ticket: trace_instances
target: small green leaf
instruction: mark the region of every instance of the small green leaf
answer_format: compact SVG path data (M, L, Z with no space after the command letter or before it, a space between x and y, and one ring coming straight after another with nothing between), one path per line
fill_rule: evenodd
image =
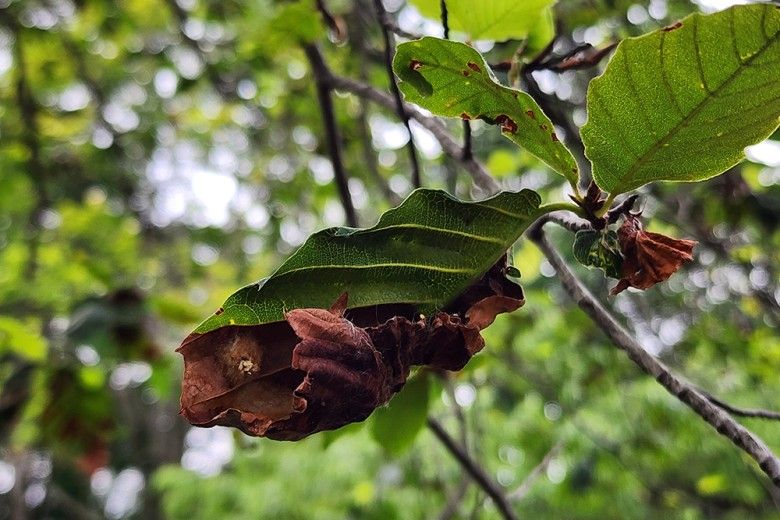
M426 371L421 371L408 381L400 393L394 397L388 406L376 410L373 415L371 425L371 432L374 439L389 453L395 456L401 455L408 448L412 445L417 435L425 424L428 412L430 389L430 374Z
M478 52L466 44L429 37L399 45L393 64L394 71L401 80L399 86L408 101L416 104L438 115L482 120L500 126L502 134L543 161L575 185L578 178L578 169L572 154L558 138L551 122L531 96L521 91L509 88L498 83L489 66Z
M613 231L581 230L576 233L573 248L573 252L576 259L585 266L602 268L607 276L614 278L621 278L622 257L618 243L617 234Z
M602 76L592 81L587 95L588 121L581 131L586 154L593 164L593 174L598 186L614 195L632 190L652 181L699 181L718 175L743 159L745 147L765 139L777 128L780 118L780 9L770 4L739 6L711 15L694 14L674 25L637 38L629 38L620 44Z
M243 288L231 295L219 310L200 325L195 332L204 333L229 325L257 325L284 320L284 311L299 308L328 308L344 292L348 292L350 308L395 303L413 304L427 312L442 307L491 267L535 219L541 201L538 194L530 190L506 192L479 202L463 202L441 191L421 189L414 192L398 207L386 212L375 226L367 229L331 228L314 234L267 279Z
M449 26L453 30L466 33L471 40L497 40L522 39L538 32L548 35L553 33L550 9L556 0L482 0L478 2L471 0L446 0ZM412 0L411 3L425 16L438 21L441 14L441 0Z

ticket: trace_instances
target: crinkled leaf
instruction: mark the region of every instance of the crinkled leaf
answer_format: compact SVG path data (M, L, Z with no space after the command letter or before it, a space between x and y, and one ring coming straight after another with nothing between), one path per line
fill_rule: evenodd
M614 296L631 286L643 290L666 280L673 274L680 269L683 264L694 259L692 253L697 242L690 240L673 238L657 233L644 231L638 217L628 214L617 233L620 249L624 260L622 265L620 282L610 291Z
M416 190L398 207L386 212L375 226L367 229L331 228L314 234L269 278L241 289L229 297L221 308L195 330L196 335L233 325L255 325L283 321L285 311L298 308L328 308L344 291L349 294L350 308L399 303L414 304L424 313L442 307L495 264L534 219L540 203L540 196L533 191L505 192L481 202L463 202L439 190Z
M622 259L616 231L581 230L576 233L573 248L573 252L576 259L585 266L601 268L607 276L618 279L621 275Z
M393 63L394 70L401 81L399 85L407 101L414 103L438 115L468 119L479 119L500 126L503 135L533 154L573 183L577 182L578 170L572 154L558 138L551 122L531 96L521 91L505 87L497 81L488 65L478 52L466 44L429 37L399 45Z
M471 0L446 0L450 29L466 33L471 40L489 39L501 41L512 39L521 39L540 31L546 34L552 33L552 19L549 15L549 10L556 0L482 0L478 2ZM425 16L438 21L441 14L441 0L412 0L412 4Z
M602 76L593 80L588 91L588 122L581 131L586 153L593 164L593 176L601 188L614 194L626 192L653 181L700 181L722 173L744 157L744 148L769 136L778 125L780 113L780 10L777 6L765 4L734 7L712 15L693 14L674 25L637 38L626 39L620 44Z
M386 451L395 456L400 455L412 445L419 432L425 424L428 412L430 389L430 374L426 371L422 371L408 381L404 388L386 407L380 408L375 412L372 420L371 429L372 436Z

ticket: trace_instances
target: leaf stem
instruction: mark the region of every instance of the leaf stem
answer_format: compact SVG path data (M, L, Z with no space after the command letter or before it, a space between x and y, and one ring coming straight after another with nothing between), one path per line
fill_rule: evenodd
M584 214L581 208L575 204L566 202L557 202L539 206L536 212L536 219L546 214L556 211L567 211L575 213L576 215L584 218Z
M605 201L603 205L599 210L595 212L595 216L599 217L603 217L607 214L613 203L615 199L617 194L613 193L610 193Z

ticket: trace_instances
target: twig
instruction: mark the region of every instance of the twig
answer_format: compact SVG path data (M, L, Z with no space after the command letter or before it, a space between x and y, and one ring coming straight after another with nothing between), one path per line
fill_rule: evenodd
M476 186L487 194L491 195L499 191L500 186L488 173L480 162L473 158L464 161L462 148L455 140L441 121L425 114L417 107L404 103L405 113L434 135L437 139L445 153L451 157L470 174ZM339 76L330 76L330 82L333 88L346 91L365 98L391 110L395 108L395 102L391 96L366 84L352 79Z
M437 438L464 469L474 480L491 498L504 519L509 520L515 520L518 518L503 493L499 485L492 480L478 463L472 459L444 429L438 421L430 417L427 421L428 426Z
M381 175L375 151L372 146L370 129L367 117L368 111L368 101L363 97L358 97L358 104L357 127L360 134L361 150L364 162L369 175L377 186L388 203L393 206L398 205L402 200L400 196L391 189L386 179ZM358 55L360 59L360 65L358 71L358 78L364 83L368 81L368 49L366 43L366 22L364 18L365 13L358 1L355 5L353 13L355 21L351 29Z
M33 181L36 193L36 203L30 215L27 227L29 254L24 270L26 278L33 279L38 272L40 237L39 219L42 213L52 202L48 189L49 170L43 161L38 123L38 117L39 107L33 96L27 77L25 53L22 44L22 39L21 27L9 18L7 22L14 33L15 39L14 52L16 75L15 94L22 121L22 141L29 153L27 161L28 172Z
M632 194L619 204L610 209L607 213L607 219L609 223L614 223L618 220L620 216L627 213L632 210L635 203L639 196L636 194Z
M742 417L766 419L771 420L780 420L780 412L770 410L742 408L732 405L720 399L705 391L699 390L700 393L715 405L733 415Z
M444 508L436 519L438 520L448 520L456 515L470 484L470 478L463 476L453 492L449 496Z
M537 220L534 224L536 226L540 226L547 222L552 222L570 231L575 233L578 231L592 229L591 223L584 219L578 217L567 211L556 211L544 215Z
M346 218L347 225L351 227L357 227L358 223L356 214L349 189L346 171L344 169L341 154L339 131L336 122L331 94L330 73L319 50L315 44L305 44L304 49L311 66L314 78L322 116L325 135L337 187Z
M611 340L619 348L625 351L629 358L646 373L653 376L666 390L690 408L722 435L753 458L762 470L776 486L780 487L780 460L766 445L760 438L738 423L725 411L714 404L698 390L675 375L663 364L646 351L616 320L596 299L570 269L567 264L544 235L541 224L528 229L528 235L540 248L557 273L562 285L568 294L578 305Z
M507 496L510 501L520 501L524 499L530 491L536 481L542 473L546 470L550 463L558 453L563 446L563 442L558 442L548 451L542 459L528 474L516 489Z
M463 145L462 158L465 160L471 159L473 155L472 150L472 138L470 121L468 119L464 119L462 123L463 131ZM450 37L449 17L446 0L440 0L440 4L441 22L443 30L443 38L448 41Z
M421 186L420 168L414 143L414 139L409 122L409 117L404 107L404 103L394 75L392 67L393 53L393 45L390 32L384 22L387 14L381 0L374 0L375 8L384 40L384 59L386 71L395 103L395 109L399 117L405 126L408 136L407 149L412 170L412 184L415 189Z

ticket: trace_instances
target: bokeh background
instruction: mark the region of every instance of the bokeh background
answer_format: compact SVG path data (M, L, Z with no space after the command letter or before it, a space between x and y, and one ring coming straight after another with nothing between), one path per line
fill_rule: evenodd
M387 89L379 27L369 0L330 0L327 7L348 26L348 41L334 44L312 2L257 0L0 0L0 518L163 519L499 518L496 508L424 426L425 414L436 417L506 491L522 518L644 519L777 518L780 494L748 459L626 359L563 294L549 266L532 244L518 243L513 254L527 292L527 305L486 330L487 346L460 374L417 374L393 403L366 422L290 444L251 438L227 428L193 429L177 415L182 359L173 351L184 336L236 289L267 275L314 230L345 223L322 133L320 109L301 41L317 41L333 71ZM696 261L663 285L642 293L628 292L608 301L647 348L701 388L739 405L780 409L779 289L780 141L770 140L748 149L748 160L721 177L702 184L653 186L643 191L642 207L654 230L700 241ZM335 98L351 192L362 225L369 225L411 190L406 131L395 115L344 92ZM600 46L670 24L690 12L718 10L732 2L663 0L565 0L554 7L560 53L585 42ZM507 189L534 188L548 201L566 196L562 180L486 125L474 121L474 152ZM528 85L569 126L560 133L579 151L575 130L585 122L584 92L594 70L534 73ZM468 175L443 154L434 136L412 123L425 184L468 198L475 195ZM441 35L441 25L400 0L386 0L385 6L401 28L417 34ZM780 451L780 424L746 418L746 424ZM519 43L474 42L494 62L509 59ZM598 273L578 266L577 271L604 300L611 284ZM566 253L573 237L562 232L553 236Z

